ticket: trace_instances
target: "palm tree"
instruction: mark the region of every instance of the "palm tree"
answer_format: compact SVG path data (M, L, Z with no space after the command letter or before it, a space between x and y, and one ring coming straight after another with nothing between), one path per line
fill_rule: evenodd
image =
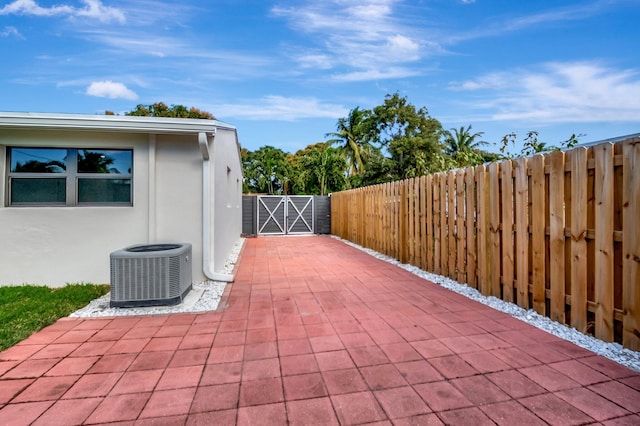
M319 186L320 195L323 196L327 193L327 190L341 190L344 185L345 178L343 172L345 164L344 158L340 156L337 150L331 147L331 142L326 143L311 151L309 156L305 157L307 161L303 162L312 170L312 173Z
M367 141L366 120L368 117L368 111L360 109L357 107L350 111L348 117L339 119L337 125L337 132L328 133L326 136L335 138L327 141L327 143L338 143L342 145L338 148L347 161L348 167L348 173L350 176L363 174L365 169L365 162L369 155L369 151L371 147Z
M458 162L460 166L474 165L482 162L483 157L480 147L488 145L487 142L477 140L485 133L481 132L471 133L472 126L470 125L465 129L463 125L458 129L451 129L443 132L444 136L445 152Z

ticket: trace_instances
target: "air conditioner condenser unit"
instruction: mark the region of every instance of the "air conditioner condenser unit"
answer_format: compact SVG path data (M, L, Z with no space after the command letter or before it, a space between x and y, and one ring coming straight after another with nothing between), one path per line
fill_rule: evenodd
M192 246L188 243L180 244L154 244L130 246L111 253L110 258L110 294L110 307L133 307L167 305L174 305L180 303L191 288L192 284Z

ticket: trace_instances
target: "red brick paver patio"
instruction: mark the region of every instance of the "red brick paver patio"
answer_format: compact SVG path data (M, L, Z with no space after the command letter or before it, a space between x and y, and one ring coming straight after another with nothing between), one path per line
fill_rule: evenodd
M502 313L448 291L329 237L270 238L247 239L235 282L230 288L226 308L214 313L98 319L63 319L0 354L0 425L145 424L208 425L245 424L431 424L504 425L571 424L640 425L640 374L550 335Z

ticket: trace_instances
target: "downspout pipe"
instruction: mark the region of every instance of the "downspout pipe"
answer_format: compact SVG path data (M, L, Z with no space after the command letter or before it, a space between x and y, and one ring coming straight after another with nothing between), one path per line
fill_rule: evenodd
M202 155L203 165L202 175L203 177L203 194L202 198L203 206L203 211L202 215L203 223L203 273L209 279L214 281L231 282L235 279L231 274L216 273L214 267L212 247L211 245L213 229L213 212L211 207L212 203L211 177L212 173L211 157L209 149L208 138L207 132L198 132L198 141ZM215 138L215 131L210 133L212 140Z

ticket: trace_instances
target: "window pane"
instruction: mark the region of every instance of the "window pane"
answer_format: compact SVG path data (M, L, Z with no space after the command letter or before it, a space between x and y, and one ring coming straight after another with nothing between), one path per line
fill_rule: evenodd
M66 204L66 178L35 178L33 179L11 178L11 204L22 203L43 203L50 204L59 203Z
M18 173L64 173L67 167L67 150L54 148L10 148L11 162L11 172Z
M131 203L131 179L78 179L78 203Z
M106 150L78 149L78 173L95 173L118 174L132 174L132 150Z

